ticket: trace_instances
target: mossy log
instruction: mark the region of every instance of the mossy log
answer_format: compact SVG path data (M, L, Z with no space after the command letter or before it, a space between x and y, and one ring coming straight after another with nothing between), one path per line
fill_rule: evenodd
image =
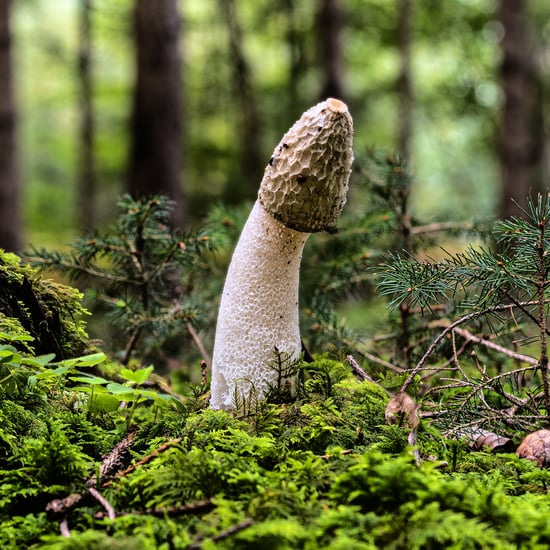
M54 281L41 278L37 271L23 264L18 256L0 251L0 331L3 335L2 339L17 347L30 348L37 355L53 353L60 360L81 355L86 352L88 338L84 328L83 315L87 313L81 303L82 295L77 289ZM21 339L17 332L25 333L33 339L29 341Z

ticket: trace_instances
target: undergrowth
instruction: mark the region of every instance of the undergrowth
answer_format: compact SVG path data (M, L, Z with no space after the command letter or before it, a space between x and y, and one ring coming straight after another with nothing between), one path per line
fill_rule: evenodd
M550 544L549 503L546 493L549 477L530 462L505 454L471 453L464 442L448 440L427 424L419 433L419 448L424 461L418 466L407 444L407 429L385 424L384 411L389 397L376 383L356 380L345 365L323 357L312 363L298 365L297 391L291 403L276 403L278 395L255 403L253 414L239 409L232 413L207 409L207 386L194 386L184 395L167 394L152 383L153 369L121 370L115 380L108 377L113 367L102 353L51 363L51 357L33 357L4 343L0 352L20 369L17 387L10 384L9 376L0 380L0 547L5 548L269 548L331 548L545 548Z
M50 264L63 264L72 274L91 270L109 282L112 268L118 274L117 285L102 288L127 328L128 341L120 362L88 345L78 291L46 281L9 254L0 257L0 274L14 292L0 292L7 305L0 322L0 548L99 549L344 549L541 549L550 547L549 500L550 471L502 450L517 446L527 430L546 426L550 404L547 373L548 237L550 198L539 198L526 220L513 220L496 228L507 254L476 248L440 261L416 259L416 237L422 228L406 215L407 180L402 165L393 158L381 159L395 186L378 189L389 210L383 217L365 216L364 225L340 233L341 257L318 253L335 261L321 269L321 295L360 293L375 286L396 305L384 335L356 340L316 292L310 303L309 347L333 352L297 362L281 353L274 356L275 382L264 399L236 395L233 412L209 410L208 380L203 365L201 383L173 386L148 364L150 344L185 327L196 343L201 344L191 323L195 313L182 307L198 300L195 269L209 258L211 237L201 233L165 239L163 202L128 203L123 215L135 240L109 236L80 240L78 252L67 266L62 255L43 253ZM378 236L390 242L382 227L387 220L399 229L401 253L384 258L365 237L374 222L381 224ZM498 429L514 445L472 448L472 437L482 428ZM388 405L405 396L413 406L387 415ZM188 282L183 293L174 296L174 275ZM353 364L353 353L362 357L369 368L368 374ZM39 303L40 323L28 312L34 302ZM47 334L55 334L55 347L44 347ZM514 351L520 340L533 355ZM123 287L124 300L117 299L115 289ZM143 223L142 208L153 227Z

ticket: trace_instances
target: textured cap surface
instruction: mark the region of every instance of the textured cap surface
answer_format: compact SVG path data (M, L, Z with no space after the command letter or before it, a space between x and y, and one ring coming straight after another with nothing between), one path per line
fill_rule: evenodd
M284 136L276 148L265 170L258 196L260 203L273 217L291 229L308 233L325 230L330 231L336 228L338 218L346 201L346 196L353 157L352 147L353 131L353 123L345 103L337 99L329 98L306 111Z

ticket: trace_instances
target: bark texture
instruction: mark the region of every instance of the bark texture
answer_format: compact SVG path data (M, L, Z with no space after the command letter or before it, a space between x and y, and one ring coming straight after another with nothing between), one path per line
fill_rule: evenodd
M262 150L261 123L255 94L253 90L251 72L248 60L245 53L242 30L238 16L235 0L219 0L220 11L227 26L233 85L236 103L240 117L239 137L240 141L240 162L241 170L236 179L232 182L226 194L231 201L237 201L254 197L256 189L254 182L261 177L265 165Z
M405 160L410 161L412 135L413 131L412 124L412 113L414 101L413 96L411 61L412 29L412 0L399 0L398 6L397 37L401 63L400 72L397 82L397 90L399 103L398 140L398 150Z

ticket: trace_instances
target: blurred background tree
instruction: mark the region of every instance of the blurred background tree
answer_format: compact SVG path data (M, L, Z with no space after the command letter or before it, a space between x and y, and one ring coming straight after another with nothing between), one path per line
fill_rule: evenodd
M0 224L15 236L11 246L68 242L81 226L104 227L114 219L116 199L127 188L138 194L164 191L180 204L174 224L197 224L218 200L236 204L254 198L263 168L280 136L303 110L327 94L343 97L350 105L356 128L355 151L359 159L372 144L403 153L416 173L409 208L424 219L487 218L507 214L511 196L521 201L529 189L547 188L547 128L550 21L550 5L542 0L459 0L449 3L432 0L321 0L309 3L296 1L174 0L85 0L29 0L11 4L12 18L0 17L3 36L11 20L13 39L11 55L18 79L10 100L10 78L0 78L0 114L18 109L22 227L2 214ZM18 179L4 170L0 182L2 211L16 216ZM17 167L15 146L2 148L3 166ZM6 39L1 40L1 63L6 64ZM5 13L11 3L0 2ZM0 127L3 137L10 125Z
M525 209L527 205L527 197L543 190L544 182L543 166L545 145L544 134L544 110L543 106L544 88L538 58L544 51L539 52L536 37L532 35L528 11L528 4L526 0L500 0L496 28L502 37L500 42L502 51L499 71L503 97L498 149L502 183L502 190L498 213L504 218L520 214L520 207Z
M318 0L318 9L317 18L315 22L318 53L318 61L321 72L321 84L320 100L329 97L336 97L347 101L344 82L344 65L342 53L343 13L340 0Z
M183 80L180 47L180 36L181 22L177 0L136 0L133 12L133 30L135 46L135 82L133 86L131 123L129 138L131 142L127 184L129 193L136 198L144 198L159 194L167 195L174 203L171 222L174 227L182 227L184 223L185 209L182 179L183 157L182 128Z
M0 248L10 251L18 251L21 244L21 230L19 212L19 186L18 159L16 141L16 108L13 87L14 73L12 55L12 4L10 0L1 0L0 5Z
M80 4L79 25L79 43L77 72L79 85L79 135L78 182L77 201L76 205L79 224L83 229L93 229L96 225L97 214L96 208L97 181L95 175L95 150L94 146L95 134L95 121L93 105L93 49L92 42L93 38L92 19L93 0L82 0Z

